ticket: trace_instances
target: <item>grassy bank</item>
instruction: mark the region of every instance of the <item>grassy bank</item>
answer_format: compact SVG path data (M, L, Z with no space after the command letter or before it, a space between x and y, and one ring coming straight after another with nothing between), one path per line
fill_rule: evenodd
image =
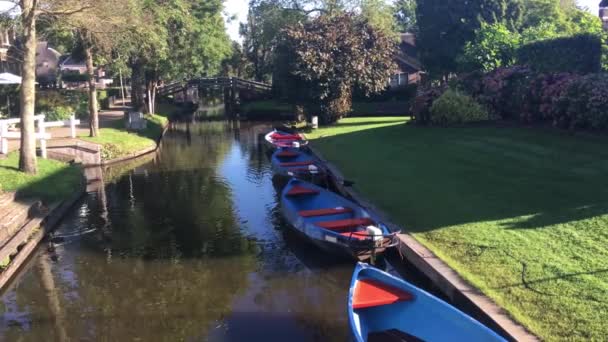
M323 154L341 168L347 178L355 180L358 189L468 280L506 309L519 321L544 340L603 340L608 333L608 268L605 263L608 254L608 189L605 185L608 178L608 138L588 136L572 136L560 131L509 127L434 128L403 125L405 118L346 118L336 126L318 130L308 135Z
M16 191L21 198L35 198L50 203L65 199L75 192L78 188L81 181L81 171L79 167L48 159L38 159L38 173L35 175L29 175L18 171L18 164L19 156L18 152L13 152L5 159L0 159L0 190L5 191Z
M102 159L107 160L127 156L155 145L158 138L161 134L164 126L169 120L164 116L153 114L145 116L148 121L146 129L136 132L130 132L125 129L125 124L123 120L118 120L113 123L113 127L109 127L101 128L98 137L93 138L86 136L80 136L81 139L96 143L102 145Z

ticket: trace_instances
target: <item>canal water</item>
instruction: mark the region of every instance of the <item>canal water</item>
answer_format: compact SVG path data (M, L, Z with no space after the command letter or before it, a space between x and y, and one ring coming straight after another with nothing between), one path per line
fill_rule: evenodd
M346 308L347 294L353 264L336 261L291 233L279 214L277 189L273 183L268 158L260 142L260 135L272 127L268 124L222 121L174 124L164 139L160 152L127 171L109 170L113 178L97 190L87 194L61 223L52 242L41 246L1 298L0 341L11 341L344 341L348 339Z

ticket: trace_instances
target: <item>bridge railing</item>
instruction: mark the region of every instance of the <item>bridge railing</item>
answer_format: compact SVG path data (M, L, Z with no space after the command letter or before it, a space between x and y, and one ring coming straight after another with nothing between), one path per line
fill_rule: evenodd
M203 78L193 79L187 82L174 82L163 86L158 89L158 93L161 95L170 95L181 91L190 86L215 87L235 87L241 89L247 89L265 92L271 91L272 87L271 85L265 83L243 79L235 77L207 77Z

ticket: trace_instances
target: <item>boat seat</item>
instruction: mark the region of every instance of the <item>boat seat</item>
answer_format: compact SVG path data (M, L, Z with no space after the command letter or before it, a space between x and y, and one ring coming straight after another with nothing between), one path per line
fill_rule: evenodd
M316 195L320 192L318 190L305 187L297 185L295 185L285 194L288 196L297 196L312 195Z
M349 232L343 232L339 234L346 237L347 237L351 239L361 240L365 240L371 237L370 236L367 232L364 231L354 232L347 231Z
M374 332L369 333L367 340L369 342L424 342L424 340L412 335L402 331L395 329L392 329L384 331Z
M353 309L361 309L392 304L403 301L409 301L414 299L413 295L403 290L396 288L373 279L361 279L356 282L354 293L352 299L352 303Z
M310 161L294 162L288 162L280 163L279 165L282 167L289 167L304 166L311 165L315 164L315 162L311 160Z
M300 155L300 153L299 152L289 151L281 151L276 154L277 157L287 158L296 157Z
M325 208L321 209L305 210L299 211L299 215L303 217L308 217L323 216L334 215L338 214L349 213L353 211L351 208L343 207L341 208Z
M356 218L352 219L348 219L328 221L325 221L314 223L318 226L326 229L333 230L340 230L350 228L354 228L360 226L366 226L374 223L375 222L368 218Z
M272 137L271 138L275 140L301 140L301 137L298 135L286 135L278 134L274 134L270 136Z

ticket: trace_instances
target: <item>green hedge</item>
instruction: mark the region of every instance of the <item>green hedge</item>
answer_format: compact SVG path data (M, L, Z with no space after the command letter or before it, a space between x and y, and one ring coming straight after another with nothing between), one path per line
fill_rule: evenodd
M69 72L68 73L64 73L61 77L62 81L67 82L85 82L89 80L89 75L87 74L82 74L73 72Z
M581 34L576 36L539 41L527 44L519 48L518 53L518 64L522 65L526 65L536 71L545 72L564 72L593 73L601 71L602 53L602 41L597 35L591 34Z

